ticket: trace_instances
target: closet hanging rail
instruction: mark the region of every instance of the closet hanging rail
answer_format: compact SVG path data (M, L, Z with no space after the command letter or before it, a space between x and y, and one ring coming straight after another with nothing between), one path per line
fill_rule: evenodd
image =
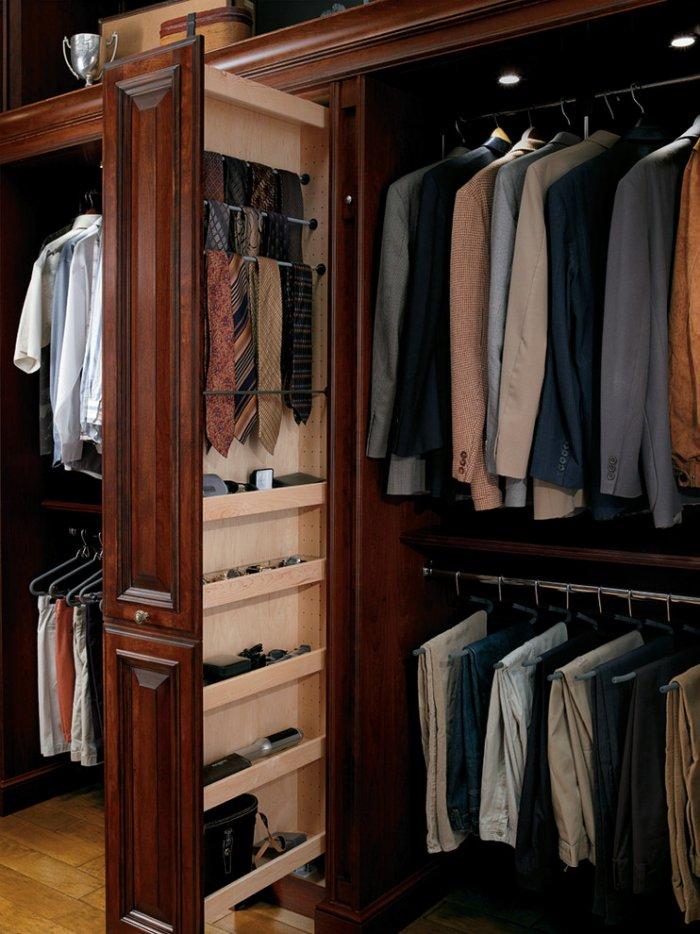
M423 569L424 576L428 578L444 578L454 581L458 578L501 587L508 586L531 588L537 593L540 589L556 591L566 594L585 594L622 598L630 605L632 601L652 601L665 603L669 607L673 604L682 604L700 607L700 597L669 593L664 593L622 588L534 579L489 575L470 572L445 570L426 565Z
M692 75L646 83L634 83L626 87L616 89L597 92L591 96L595 99L603 100L612 95L628 94L635 90L648 90L679 85L700 80L700 72ZM498 117L513 116L531 111L559 108L564 104L576 103L576 98L560 98L554 101L537 104L533 104L510 110L498 110ZM495 112L491 111L484 114L466 117L465 121L473 121L482 119L493 118Z

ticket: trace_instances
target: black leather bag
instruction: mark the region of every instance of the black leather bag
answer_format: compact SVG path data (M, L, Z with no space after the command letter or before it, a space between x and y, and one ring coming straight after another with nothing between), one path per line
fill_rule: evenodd
M235 798L206 812L204 823L204 894L209 895L251 871L253 867L253 843L258 804L257 798L249 793Z

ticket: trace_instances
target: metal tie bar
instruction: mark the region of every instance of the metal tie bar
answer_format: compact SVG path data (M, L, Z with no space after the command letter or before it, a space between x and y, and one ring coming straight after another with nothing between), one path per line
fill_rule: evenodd
M295 224L309 227L310 230L316 230L318 226L318 222L315 218L305 219L284 215L288 222ZM244 209L242 206L226 204L227 209L231 212L238 213L243 213ZM265 211L258 211L259 215L263 217L269 217L269 212ZM205 205L211 204L210 199L205 199Z
M325 264L318 264L310 269L319 276L323 276L326 272L326 268ZM291 268L295 265L291 262L273 259L272 261L277 263L281 267L287 267ZM257 263L259 258L268 258L266 257L260 257L244 255L242 258L246 262L250 262Z
M284 396L288 395L293 396L328 395L328 388L322 389L298 390L273 390L250 390L246 391L222 390L204 390L204 396L260 396L279 395Z

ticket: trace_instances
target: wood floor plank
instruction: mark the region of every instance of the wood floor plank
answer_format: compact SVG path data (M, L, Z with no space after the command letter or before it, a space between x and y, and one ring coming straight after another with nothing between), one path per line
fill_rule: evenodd
M106 894L106 890L104 886L90 893L82 898L82 901L89 905L102 911L105 912Z
M99 880L79 869L41 853L36 852L8 838L4 838L0 847L0 865L4 866L73 898L79 899L100 887Z
M31 911L47 920L51 920L68 910L74 902L72 898L4 866L0 866L0 898L6 899L20 909Z
M50 934L74 934L72 929L64 927L56 920L49 922L51 927L47 926L47 919L41 917L28 909L22 908L4 898L0 897L0 931L10 934Z
M16 815L0 818L0 840L10 839L25 846L72 866L78 866L104 853L104 842L99 843L83 840L75 836L45 829L29 822Z
M105 876L105 861L104 856L102 856L83 864L79 867L82 871L94 877L99 880L104 884Z
M38 811L32 808L21 811L17 816L28 822L45 829L65 834L99 847L100 851L104 851L104 826L77 817L72 813L60 810L54 807L50 809L46 808Z
M71 910L64 915L59 916L56 921L73 934L105 934L105 915L104 911L77 900Z

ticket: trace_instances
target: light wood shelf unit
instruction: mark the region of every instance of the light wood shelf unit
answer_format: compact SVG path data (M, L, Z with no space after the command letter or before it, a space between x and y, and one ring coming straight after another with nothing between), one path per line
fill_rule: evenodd
M325 850L325 833L321 832L312 836L302 844L287 853L281 855L230 884L230 885L211 894L205 898L205 922L214 923L226 916L232 907L256 894L301 866L323 854Z
M203 702L204 713L210 712L268 691L323 671L325 667L326 649L321 648L289 660L276 663L205 687Z
M326 558L307 560L301 564L259 572L203 585L203 610L230 605L255 598L321 582L326 578Z
M261 787L299 770L323 757L325 753L325 735L315 738L304 740L298 745L273 756L260 760L250 767L204 787L204 807L206 811L240 795L252 792Z
M307 508L325 505L327 496L327 482L323 482L287 487L280 487L269 490L240 493L204 498L203 519L205 523L229 519L261 515L295 509Z

